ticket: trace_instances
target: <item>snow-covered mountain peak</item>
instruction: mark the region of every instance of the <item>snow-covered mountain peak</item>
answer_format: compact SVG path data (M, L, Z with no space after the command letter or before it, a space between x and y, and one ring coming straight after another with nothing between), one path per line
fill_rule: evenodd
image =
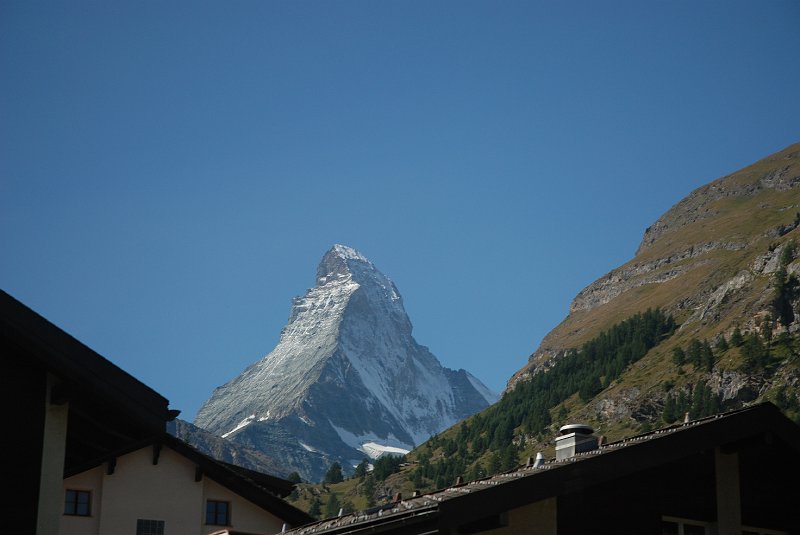
M363 255L355 249L351 247L345 245L339 244L334 244L329 252L337 255L345 259L349 260L353 260L365 263L371 265L371 262Z
M278 433L283 440L296 441L296 447L285 461L307 459L295 466L306 478L316 479L325 467L321 458L313 461L306 457L312 453L338 459L343 465L379 451L406 450L493 402L496 398L482 383L465 371L445 369L428 349L414 341L411 324L395 284L356 249L337 244L327 251L317 268L317 284L303 296L294 298L290 317L274 350L214 392L198 413L195 423L232 440L267 449L276 443L272 433Z
M366 257L356 250L345 245L335 244L323 257L317 269L317 285L321 286L332 280L336 280L347 277L355 277L356 282L363 282L364 277L369 278L382 275Z

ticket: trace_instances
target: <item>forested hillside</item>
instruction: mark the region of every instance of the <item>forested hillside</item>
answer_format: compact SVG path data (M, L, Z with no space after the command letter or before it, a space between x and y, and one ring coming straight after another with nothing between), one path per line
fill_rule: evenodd
M615 440L671 424L762 401L772 401L791 418L800 423L800 266L797 243L800 238L800 145L794 145L744 169L698 188L648 227L634 259L587 286L573 301L568 317L548 334L525 366L511 380L500 402L428 440L391 468L393 473L382 480L366 475L362 481L340 483L371 492L371 504L395 494L451 486L459 477L469 480L512 468L541 451L547 458L554 455L554 438L561 424L590 423L599 435ZM337 485L326 487L326 495L339 493Z

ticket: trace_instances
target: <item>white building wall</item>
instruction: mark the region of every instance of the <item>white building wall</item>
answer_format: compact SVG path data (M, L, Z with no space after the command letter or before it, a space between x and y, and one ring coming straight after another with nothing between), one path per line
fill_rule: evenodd
M68 489L86 491L91 491L91 500L90 507L91 517L61 515L59 535L99 535L100 518L102 511L102 500L103 478L105 466L100 466L64 480L64 490ZM62 505L61 511L63 514L63 506L64 498L62 495L61 499Z
M100 520L100 534L135 535L137 519L165 520L165 535L200 533L202 502L202 484L194 481L195 465L169 448L162 448L157 466L152 464L153 447L147 447L118 458L114 474L104 476L102 514Z
M227 528L250 533L267 534L280 533L283 524L282 520L208 478L204 478L204 493L202 503L205 504L208 499L219 501L225 501L230 502L230 510L231 526L204 525L202 533L207 534ZM203 509L203 522L205 522L205 509Z
M135 535L137 519L165 520L165 535L203 535L227 528L253 533L268 534L281 532L282 520L229 490L206 476L199 482L195 482L195 464L166 446L162 448L157 466L152 464L153 448L149 446L118 458L113 475L108 475L104 465L64 480L64 489L88 490L92 492L91 517L61 516L59 535ZM205 525L205 505L207 499L230 502L232 526Z

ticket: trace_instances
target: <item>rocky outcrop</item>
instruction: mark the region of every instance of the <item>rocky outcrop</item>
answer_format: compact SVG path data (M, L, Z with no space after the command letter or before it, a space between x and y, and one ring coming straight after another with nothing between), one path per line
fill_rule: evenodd
M183 440L202 452L218 460L260 472L286 478L290 473L285 466L278 462L272 457L260 451L238 444L229 441L206 431L186 421L177 419L167 424L167 432Z
M585 310L590 310L609 302L621 294L634 288L649 284L657 284L669 281L683 275L690 270L699 267L702 263L694 262L690 263L685 261L702 257L712 251L719 250L737 251L745 248L747 244L739 242L709 242L690 247L661 258L640 263L635 261L610 272L579 292L570 305L570 313Z
M737 173L718 179L695 190L665 213L652 225L646 229L636 254L644 252L667 234L679 231L682 227L716 217L719 213L714 206L717 201L731 197L754 197L760 192L766 190L788 191L800 185L800 172L796 163L800 156L800 152L795 145Z

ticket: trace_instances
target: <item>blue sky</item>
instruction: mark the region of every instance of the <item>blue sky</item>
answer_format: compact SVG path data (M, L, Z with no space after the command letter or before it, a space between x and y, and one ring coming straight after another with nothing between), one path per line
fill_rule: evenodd
M800 2L708 2L86 2L0 2L0 287L166 396L189 420L212 390L273 349L289 313L291 299L313 285L316 265L331 244L344 243L360 250L397 283L420 341L448 367L468 369L497 391L568 311L569 302L581 288L632 257L645 228L692 189L800 140L799 70Z

